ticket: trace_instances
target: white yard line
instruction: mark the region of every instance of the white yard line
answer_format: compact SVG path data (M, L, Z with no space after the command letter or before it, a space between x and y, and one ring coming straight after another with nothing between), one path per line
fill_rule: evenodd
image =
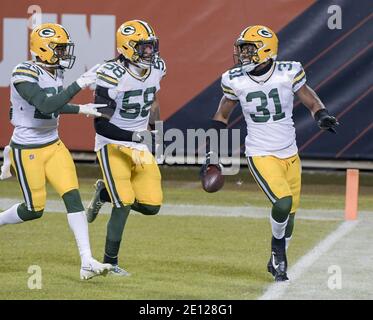
M250 206L231 207L225 206L195 205L176 204L163 204L159 215L186 216L206 216L237 217L260 218L269 218L269 208L256 207ZM343 220L343 214L341 210L300 210L296 214L296 219L335 221L336 220ZM66 212L62 200L47 200L45 213L52 212ZM2 198L0 201L0 210L5 210L20 201L16 199L6 198ZM110 213L112 207L106 203L100 212L106 214ZM84 205L87 206L88 202L84 200Z
M273 283L259 299L260 300L269 300L280 299L286 292L319 258L330 250L336 243L342 239L352 231L358 225L359 221L345 221L334 231L330 234L309 252L298 261L288 272L289 279L292 281L285 283Z

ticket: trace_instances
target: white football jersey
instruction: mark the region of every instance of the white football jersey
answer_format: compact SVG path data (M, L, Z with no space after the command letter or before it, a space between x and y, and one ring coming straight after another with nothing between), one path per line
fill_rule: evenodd
M245 153L247 157L252 156L256 156L273 155L280 158L287 158L297 153L296 137L294 125L292 117L294 94L297 90L305 84L306 80L305 73L300 62L290 61L276 61L268 72L264 76L255 77L243 71L240 67L229 70L223 74L221 83L224 95L229 99L239 101L241 105L243 114L247 125L247 135L245 141Z
M116 102L116 108L114 113L109 122L122 129L133 131L143 131L147 130L149 119L150 109L155 97L156 92L160 89L160 81L166 73L166 69L165 62L159 58L154 66L147 70L143 77L139 77L128 68L117 62L108 62L102 65L97 71L97 78L96 85L103 87L108 88L110 97ZM95 144L95 151L97 151L107 144L117 144L140 150L147 150L147 145L133 142L120 141L109 139L96 133Z
M54 115L43 114L21 97L15 88L15 84L22 82L29 82L36 83L45 91L48 96L54 95L63 90L63 70L57 70L55 77L32 61L29 61L18 64L13 70L11 79L10 90L11 109L10 113L11 117L11 122L14 127L12 138L13 143L24 145L39 145L51 142L58 139L58 114Z

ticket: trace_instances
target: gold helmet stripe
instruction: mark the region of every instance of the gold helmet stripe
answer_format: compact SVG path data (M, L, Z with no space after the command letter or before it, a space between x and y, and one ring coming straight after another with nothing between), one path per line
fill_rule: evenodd
M62 26L61 27L66 34L67 38L70 39L70 35L66 29Z
M244 38L247 31L252 28L252 26L248 26L246 29L245 28L241 34L241 37Z
M57 26L61 28L65 33L67 38L70 39L70 34L68 32L62 25L58 24L54 24L54 26Z
M142 25L145 29L147 32L149 36L154 36L154 32L150 26L145 22L140 20L134 20L136 21Z

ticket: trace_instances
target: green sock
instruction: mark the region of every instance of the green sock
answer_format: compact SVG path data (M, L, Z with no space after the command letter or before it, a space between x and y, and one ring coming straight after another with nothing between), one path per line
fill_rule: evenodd
M81 212L85 210L83 205L79 191L76 189L70 191L65 193L62 197L62 198L64 202L68 213L70 213Z
M294 227L294 223L295 213L291 213L290 212L289 217L285 232L285 236L286 238L290 238L292 235Z
M112 210L111 216L107 225L107 233L105 247L104 259L104 263L118 264L118 254L120 247L121 242L124 229L131 207L129 206L123 206L125 207L115 208L115 206Z

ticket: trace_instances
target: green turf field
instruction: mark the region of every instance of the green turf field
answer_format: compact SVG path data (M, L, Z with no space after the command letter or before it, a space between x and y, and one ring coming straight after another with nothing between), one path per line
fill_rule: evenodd
M248 205L262 207L268 206L268 200L258 188L247 169L241 169L239 175L233 176L227 176L223 191L211 194L202 191L200 183L198 179L198 168L182 169L167 167L162 169L164 196L165 203L180 204L218 205L221 206L241 206ZM344 209L345 195L345 177L343 173L319 173L307 172L302 175L303 180L300 207L304 209ZM89 199L93 191L92 187L97 177L101 177L101 174L97 166L87 165L80 165L77 170L80 177L80 189L83 199ZM362 173L360 179L359 202L359 210L372 210L373 206L373 177L372 173ZM19 187L15 179L11 179L0 182L0 187L1 197L16 198L21 195ZM48 188L48 199L57 199L60 197L50 188Z
M212 217L177 217L165 216L147 217L133 214L129 219L120 256L123 264L132 275L127 278L107 277L95 278L85 282L79 280L79 260L73 238L64 214L46 214L42 221L34 221L27 224L2 228L0 234L0 244L2 260L0 267L0 299L254 299L262 293L264 286L273 282L265 268L269 255L269 237L270 231L268 221L264 219ZM290 263L296 260L329 232L336 227L337 222L326 222L308 221L302 220L297 225L293 245L289 253ZM90 225L90 230L93 252L98 257L102 257L107 215L98 217L94 224ZM29 290L27 284L29 276L27 272L29 265L39 265L42 270L42 290Z
M0 299L255 299L262 294L266 286L274 281L266 271L270 243L270 226L268 220L238 217L168 216L162 215L149 217L133 214L128 220L120 256L121 263L133 276L124 278L98 277L86 282L79 280L79 259L72 234L69 229L65 215L60 213L48 213L40 220L14 226L7 226L0 229ZM224 190L215 194L204 193L194 178L196 171L163 171L165 204L197 204L227 206L243 206L247 204L254 206L269 207L265 198L245 172L241 176L228 178ZM305 175L301 208L343 209L344 201L343 177L329 176L319 184L320 178ZM337 227L340 221L321 221L297 220L289 254L290 265ZM107 215L100 215L90 227L91 243L94 255L100 260L103 254ZM85 200L89 199L97 168L83 168L79 168L82 195ZM26 286L30 276L27 272L29 265L39 265L42 270L42 290L31 290ZM20 192L14 179L0 182L1 198L20 198ZM372 199L368 199L373 189L368 176L361 187L360 210L372 208ZM50 191L48 199L58 198L56 194Z

